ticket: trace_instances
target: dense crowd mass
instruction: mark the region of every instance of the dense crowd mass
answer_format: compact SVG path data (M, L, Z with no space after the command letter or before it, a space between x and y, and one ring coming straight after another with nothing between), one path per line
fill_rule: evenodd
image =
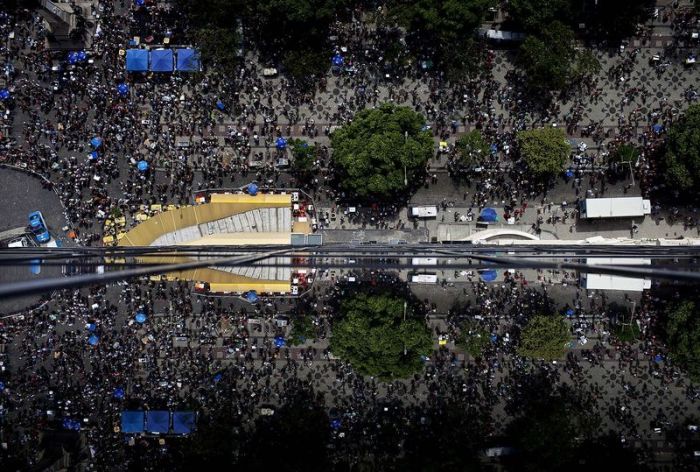
M328 459L337 466L352 457L375 456L378 464L397 464L392 452L422 436L415 431L449 414L454 405L469 405L466 421L483 427L470 433L471 449L498 446L520 401L526 403L529 386L545 379L552 396L571 387L577 402L602 421L595 432L613 431L618 445L647 440L655 433L651 423L680 425L697 412L698 393L676 365L665 361L665 348L654 336L658 310L664 299L647 295L632 304L633 321L641 333L640 343L622 342L611 330L615 320L610 302L577 289L573 280L564 295L551 295L544 276L529 283L520 272L496 284L486 284L470 273L462 293L472 301L438 319L432 300L422 300L433 334L450 340L424 359L425 369L410 379L387 382L358 375L349 363L334 358L327 348L334 315L330 301L342 295L336 280L322 280L290 312L313 318L314 335L299 347L275 346L275 338L287 336L288 327L279 321L286 302L267 298L253 305L193 295L187 283L131 281L112 286L54 293L41 307L1 320L0 333L5 349L2 374L3 458L38 468L39 430L60 429L65 419L78 420L84 442L74 459L88 463L91 470L108 470L124 459L125 468L156 470L167 453L187 455L178 441L128 443L118 429L122 409L189 409L199 411L203 431L218 417L228 417L245 442L253 440L262 406L295 407L300 392L308 392L310 405L322 405L329 432ZM239 187L254 180L268 187L306 186L319 206L353 205L333 184L333 163L328 138L334 128L350 122L357 111L386 102L408 105L423 115L437 142L452 141L469 129L479 129L493 148L480 164L479 175L457 168L455 146L435 155L418 185L438 189L444 176L467 180L460 199L442 199L441 210L462 206L470 218L484 207L500 201L506 215L523 216L530 203L560 207L563 214L540 213L524 222L536 231L544 223L574 224L578 198L605 195L607 187L627 178L610 172L605 158L621 144L633 143L642 150L633 172L646 195L664 191L654 159L666 130L688 104L697 100L697 82L692 80L679 98L656 97L652 84L629 85L631 75L683 73L680 66L645 64L652 52L630 47L609 53L607 75L584 80L545 107L513 69L497 78L496 70L508 69L508 53L482 43L486 62L480 74L455 85L439 72L398 65L380 70L378 34L359 14L352 22L333 25L331 33L352 69L331 71L309 91L284 78L267 79L255 55L249 52L232 78L216 73L134 76L125 74L123 51L134 34L144 31L180 39L187 28L177 13L158 3L145 19L118 2L100 1L93 5L98 29L89 33L88 61L68 65L65 52L45 49L46 30L38 12L24 9L1 17L0 35L15 34L0 50L13 66L4 74L11 99L5 105L1 162L38 173L59 196L78 244L93 245L102 239L101 221L116 212L132 217L142 204L191 203L193 192L205 188ZM576 140L569 176L558 176L556 192L530 179L526 170L512 157L517 131L554 123ZM543 311L566 313L572 343L564 362L532 362L517 354L517 341L529 318ZM277 137L305 138L319 147L312 182L296 182L276 163L290 151L275 147ZM383 228L404 226L394 217L400 206L392 203L347 216L348 225ZM474 320L489 340L479 356L468 356L456 343L467 320ZM687 228L697 226L696 212L673 208L667 217ZM600 101L609 105L601 119L583 118ZM692 26L680 16L672 26L682 33ZM94 159L91 138L98 137L104 142ZM116 93L119 83L128 83L128 95ZM146 323L134 321L137 311L148 315ZM135 164L145 159L151 166L144 172ZM255 462L242 451L242 464ZM139 456L141 449L159 454Z

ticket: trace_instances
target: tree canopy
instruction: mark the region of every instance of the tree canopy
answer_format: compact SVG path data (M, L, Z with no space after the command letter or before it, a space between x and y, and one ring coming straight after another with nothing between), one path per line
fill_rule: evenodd
M669 128L669 136L664 157L666 181L669 186L674 187L681 191L700 190L700 105L695 104L688 107L685 114Z
M338 320L333 325L330 349L333 354L350 363L360 373L377 377L386 380L398 378L405 378L422 369L421 356L431 353L432 341L431 334L424 321L416 317L405 299L387 293L378 294L359 293L342 301ZM406 309L406 317L404 321L404 309Z
M309 145L307 142L300 139L294 139L289 142L291 149L293 158L291 164L291 171L302 185L308 182L313 177L313 168L316 157L317 150L315 146Z
M567 141L565 131L559 128L548 127L536 129L520 131L517 135L517 141L520 154L522 158L531 172L540 177L545 177L550 176L562 171L570 153L570 145Z
M670 360L686 370L693 381L700 381L700 314L694 301L684 301L670 308L667 314L667 319L665 325L666 340L670 353Z
M336 180L340 188L352 196L364 201L395 196L399 193L407 194L407 188L422 180L426 165L433 152L433 142L430 132L420 130L425 121L421 115L406 107L384 104L377 108L364 110L358 113L353 121L332 134L333 162Z
M429 57L444 68L457 74L451 74L453 79L457 79L458 74L472 75L478 71L479 55L475 54L473 37L475 29L480 25L487 9L497 3L493 0L396 0L390 7L390 11L407 29L408 42L414 52Z
M558 21L554 21L538 35L531 35L527 37L520 47L520 63L525 73L528 85L531 89L560 90L577 80L600 71L601 66L596 57L589 51L576 51L574 32L569 27Z
M474 358L480 358L483 352L490 344L490 336L488 331L473 321L467 321L461 326L459 335L457 339L457 345Z
M489 154L490 148L480 131L476 129L462 135L456 142L455 147L462 166L467 167L481 163Z
M521 334L520 344L518 348L518 354L522 356L538 359L550 360L559 359L564 355L566 348L566 343L570 338L569 331L562 317L557 315L553 316L537 315L530 319Z
M528 33L538 33L547 29L550 23L555 20L565 21L567 14L571 7L571 0L510 0L507 5L507 11L509 16L513 21L517 27Z

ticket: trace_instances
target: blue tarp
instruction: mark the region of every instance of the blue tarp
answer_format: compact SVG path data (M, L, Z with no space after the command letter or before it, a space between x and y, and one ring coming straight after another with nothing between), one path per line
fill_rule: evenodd
M144 430L144 412L140 410L136 411L122 411L121 416L121 432L126 433L142 433Z
M493 269L488 269L486 270L480 271L480 275L481 279L485 282L491 282L497 279L497 271Z
M488 222L494 222L498 221L497 213L495 209L491 208L485 208L485 209L481 211L480 218L482 220Z
M174 411L173 414L173 433L178 434L188 434L194 431L195 427L195 423L196 417L195 413L191 411Z
M169 49L158 49L150 51L150 70L156 72L173 72L173 51Z
M170 426L170 412L163 410L153 410L146 413L146 431L152 433L168 433Z
M188 48L183 48L181 49L176 49L176 70L180 71L191 72L195 72L201 70L201 66L198 51L194 49Z
M144 72L148 70L148 66L149 60L148 51L143 49L128 49L126 52L126 70L130 72Z

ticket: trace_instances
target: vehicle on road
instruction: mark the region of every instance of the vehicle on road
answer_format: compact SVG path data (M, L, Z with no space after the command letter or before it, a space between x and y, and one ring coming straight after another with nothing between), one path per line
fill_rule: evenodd
M46 224L42 214L40 211L35 211L30 213L28 218L31 231L35 238L38 243L43 244L47 243L51 240L51 236L49 232Z
M620 197L618 198L588 198L580 202L580 217L586 219L601 218L643 217L651 213L651 206L650 201L641 197Z

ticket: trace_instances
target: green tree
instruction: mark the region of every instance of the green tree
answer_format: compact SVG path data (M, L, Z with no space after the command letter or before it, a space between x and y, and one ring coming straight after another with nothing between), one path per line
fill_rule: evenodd
M634 163L639 156L639 149L633 145L629 144L621 144L611 152L610 157L611 162L616 163Z
M547 392L521 406L523 414L514 419L507 429L507 433L519 454L511 459L515 461L508 468L513 470L536 471L544 471L567 470L567 467L574 467L577 463L579 448L577 438L591 438L600 419L586 410L580 402L568 395Z
M577 52L574 64L574 69L572 73L572 78L578 80L597 75L602 69L601 63L600 62L590 49L585 49Z
M574 62L577 56L574 41L574 33L570 28L558 21L553 21L548 28L544 29L539 37L532 35L528 36L520 47L520 63L526 75L528 86L533 89L560 90L568 85L573 76Z
M635 35L639 24L646 23L649 19L655 3L654 0L597 0L594 8L588 0L571 0L571 10L574 14L573 18L577 18L576 22L582 22L586 25L588 34L596 39L617 42L625 38Z
M426 165L433 152L433 141L429 132L420 130L425 121L421 115L406 107L400 107L389 104L384 104L377 108L364 110L358 113L353 121L333 133L331 137L335 175L340 188L354 197L365 201L392 198L399 194L407 196L407 186L422 180Z
M487 9L497 3L493 0L397 0L390 7L390 11L395 18L408 29L408 41L414 51L422 55L430 55L435 62L447 70L452 80L457 80L466 76L472 76L479 71L480 54L475 50L473 38L474 31L481 23Z
M685 114L669 128L669 137L664 158L666 183L670 187L683 191L697 191L700 187L700 105L695 104L688 107Z
M696 308L695 301L684 301L670 308L665 325L666 342L670 351L670 360L685 369L693 381L700 381L700 313Z
M302 344L306 341L314 339L316 336L316 329L310 316L306 315L302 315L294 318L292 322L292 327L290 335L290 343L295 346Z
M480 164L489 154L490 148L480 131L475 129L461 136L457 141L455 146L459 159L460 166L469 167Z
M566 344L570 337L569 331L562 317L557 315L553 316L538 315L531 318L521 333L520 344L518 348L518 354L522 356L538 359L551 360L562 358L566 350Z
M385 380L405 378L422 369L421 356L429 354L432 346L431 334L424 321L416 317L405 299L388 294L377 294L359 293L341 302L338 322L334 323L330 345L330 349L333 354L351 363L358 372ZM404 309L407 313L404 320Z
M296 176L298 181L302 183L309 180L313 175L313 168L316 158L316 154L317 150L315 146L310 146L307 142L300 139L294 139L289 142L291 149L293 158L291 164L291 171Z
M559 128L548 127L536 129L520 131L517 135L517 139L520 155L531 172L540 177L547 177L562 171L564 165L567 161L571 150L564 131Z
M547 29L552 21L557 20L566 20L567 13L571 7L570 0L510 0L507 5L507 11L509 16L517 26L527 33L539 33Z
M460 333L457 339L457 345L474 358L480 358L483 352L490 344L490 333L475 322L469 321L463 324L460 329Z

